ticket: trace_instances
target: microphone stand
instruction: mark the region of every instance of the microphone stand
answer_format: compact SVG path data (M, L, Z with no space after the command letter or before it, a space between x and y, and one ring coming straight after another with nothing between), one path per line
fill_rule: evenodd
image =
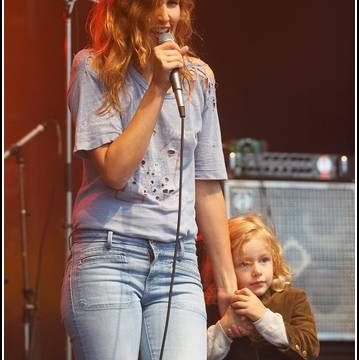
M72 126L71 115L68 106L66 106L66 174L65 178L66 196L66 217L65 230L66 258L69 252L68 241L71 234L72 226L71 213L72 215L72 200L73 202L72 189L73 180L72 171ZM65 8L65 37L66 77L66 93L70 85L69 84L72 60L72 13L77 0L64 0ZM71 343L69 338L67 335L66 346L66 360L71 360L72 356ZM97 2L97 0L88 0L92 2Z
M34 304L35 292L30 285L29 275L28 254L27 226L26 217L28 214L25 203L24 169L25 163L24 157L22 151L23 146L45 128L42 124L37 127L14 145L5 151L4 158L5 159L12 155L16 156L19 170L19 183L20 205L21 236L21 250L23 274L23 290L24 304L23 313L24 335L24 354L26 360L30 359L31 330L32 330L33 313L36 308L36 304Z
M5 151L4 155L4 159L6 159L10 156L18 153L19 149L23 146L29 141L33 138L39 133L45 130L46 126L48 125L50 121L47 121L43 123L38 125L31 131Z
M24 305L23 313L24 335L24 343L25 359L30 359L30 354L31 334L33 318L33 313L36 307L36 304L34 304L35 292L30 285L29 274L27 238L27 228L26 217L28 214L25 204L24 177L24 171L25 161L20 146L16 151L16 156L19 167L19 182L21 226L21 248L22 254L23 276L24 285L23 289Z
M65 253L65 263L69 252L68 239L71 233L72 224L71 220L72 204L72 130L71 115L68 106L66 106L66 164L65 171L66 205L65 230L65 242L66 246ZM69 82L71 69L72 55L72 13L76 0L65 0L65 42L66 46L65 50L66 60L66 94L69 87ZM69 336L66 336L66 349L65 360L72 360L72 348Z
M72 128L71 115L68 106L66 106L66 174L65 178L66 196L66 217L65 230L66 258L69 251L68 244L68 240L70 236L72 227L71 215L72 211L72 139ZM69 86L72 58L72 14L76 1L77 0L64 0L65 8L65 37L66 75L66 93ZM72 360L72 353L70 340L67 335L66 348L66 360ZM98 2L95 0L89 0L93 2Z
M4 160L12 156L16 156L19 170L19 184L20 206L21 239L21 251L23 275L23 287L24 307L23 312L24 334L24 351L25 359L27 360L31 358L31 338L34 312L36 309L35 299L37 298L35 290L31 288L30 284L29 275L28 252L27 221L26 222L28 213L25 203L25 191L24 172L25 162L22 148L31 140L46 129L48 125L54 122L53 120L49 120L37 125L33 130L32 130L19 140L8 148L4 153ZM59 142L59 153L61 153L61 142Z

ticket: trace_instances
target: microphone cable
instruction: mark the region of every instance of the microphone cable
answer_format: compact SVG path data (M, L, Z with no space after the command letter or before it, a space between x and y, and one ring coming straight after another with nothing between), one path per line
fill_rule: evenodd
M180 150L180 160L179 183L179 188L178 211L177 224L176 235L175 248L173 258L171 278L168 297L168 301L166 318L164 331L163 335L160 355L159 360L162 360L166 340L169 321L171 306L173 288L175 273L177 256L177 252L180 245L179 240L180 226L181 222L182 202L182 191L183 169L183 159L184 137L184 117L181 113L181 127Z

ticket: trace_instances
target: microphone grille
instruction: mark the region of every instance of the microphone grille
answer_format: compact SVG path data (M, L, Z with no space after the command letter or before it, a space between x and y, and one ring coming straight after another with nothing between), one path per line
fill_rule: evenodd
M166 33L161 33L159 36L159 44L161 44L165 42L172 41L174 41L174 39L171 33L169 32L164 32Z

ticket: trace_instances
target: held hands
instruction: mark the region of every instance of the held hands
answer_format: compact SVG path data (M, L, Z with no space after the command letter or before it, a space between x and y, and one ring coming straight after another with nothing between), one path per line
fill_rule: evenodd
M169 90L170 84L169 78L172 70L176 68L182 68L184 64L183 56L186 55L189 50L188 45L181 48L173 41L167 41L153 48L153 76L152 81L154 83L165 91Z
M224 314L220 320L221 327L225 332L228 337L233 339L239 337L247 336L254 332L255 329L250 320L246 317L241 315L237 315L232 307L228 305L228 307Z
M252 291L247 288L243 288L243 289L235 291L231 298L232 303L227 308L220 320L220 324L228 337L233 338L252 335L256 330L252 323L260 319L264 315L266 308L261 301Z
M252 291L247 288L243 288L240 290L236 290L232 298L232 302L231 306L237 315L246 317L253 322L258 320L263 317L266 310L266 308L261 301Z

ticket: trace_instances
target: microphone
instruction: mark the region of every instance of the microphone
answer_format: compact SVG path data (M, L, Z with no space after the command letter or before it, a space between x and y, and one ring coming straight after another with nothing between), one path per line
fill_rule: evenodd
M185 111L184 100L181 82L180 79L179 70L180 69L176 68L171 71L170 78L171 85L176 99L177 105L181 119L185 117ZM171 33L167 32L165 33L161 33L159 37L159 44L170 41L174 41L174 39Z
M48 120L38 125L31 131L22 138L17 142L12 145L11 145L9 149L5 151L4 155L4 159L8 158L8 157L17 153L17 151L29 141L41 132L43 132L48 125L53 122L52 120Z

